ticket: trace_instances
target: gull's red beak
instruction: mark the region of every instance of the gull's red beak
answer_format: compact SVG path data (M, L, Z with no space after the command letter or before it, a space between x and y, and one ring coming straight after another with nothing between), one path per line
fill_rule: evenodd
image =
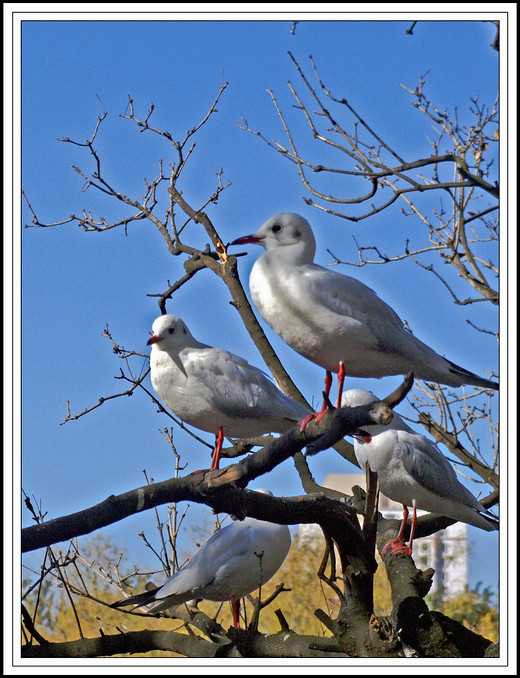
M240 237L231 242L230 245L233 245L256 244L260 243L263 239L259 237L254 235L248 235L246 236Z
M147 345L150 345L162 341L162 338L155 335L154 335L150 337L151 338L147 341Z

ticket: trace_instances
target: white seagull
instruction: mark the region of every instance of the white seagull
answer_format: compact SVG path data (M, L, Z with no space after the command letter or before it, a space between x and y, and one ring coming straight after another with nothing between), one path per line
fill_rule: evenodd
M285 431L309 414L308 409L282 393L263 371L251 365L244 359L224 349L211 347L196 340L181 319L175 315L167 314L156 319L152 326L152 335L147 343L152 346L150 355L151 381L155 392L163 403L184 422L197 428L216 434L216 443L210 469L218 469L224 434L233 437L253 437L268 433Z
M213 533L207 540L203 542L188 562L161 586L154 589L113 603L111 607L120 607L134 605L138 607L151 605L146 612L153 613L174 607L184 602L195 599L202 599L214 601L231 601L234 627L239 628L240 599L264 585L272 578L282 565L289 551L291 544L291 536L287 525L280 525L248 517L242 521L237 520ZM269 490L260 489L256 491L273 496Z
M354 452L361 469L365 470L367 461L371 470L377 473L382 494L403 505L403 520L397 539L385 545L383 555L390 548L392 553L401 552L411 555L417 508L475 526L487 531L498 530L497 518L481 504L475 496L460 483L452 466L434 444L424 436L412 430L395 411L391 423L385 426L377 425L365 426L354 438ZM354 407L371 403L379 399L371 393L363 389L351 389L343 393L341 406ZM403 536L408 516L408 507L413 507L409 544L405 546Z
M326 392L330 387L331 372L337 372L340 385L337 402L339 406L344 375L375 378L412 372L417 378L456 387L467 384L489 389L498 389L498 384L474 374L442 357L406 330L400 318L373 290L354 278L331 270L313 263L316 247L314 235L307 220L298 214L287 212L276 215L267 220L255 234L237 238L230 245L255 243L267 249L256 261L251 271L249 283L252 298L261 315L279 336L292 348L327 371Z

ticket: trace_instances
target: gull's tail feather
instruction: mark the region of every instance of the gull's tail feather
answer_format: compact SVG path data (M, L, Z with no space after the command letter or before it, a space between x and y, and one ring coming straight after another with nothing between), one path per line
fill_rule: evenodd
M449 372L455 376L460 377L463 383L487 389L498 390L499 388L499 384L491 380L480 377L469 371L448 360L446 361L450 364Z
M119 600L111 604L111 607L117 608L126 606L131 605L138 607L149 604L155 602L155 595L160 588L161 587L157 587L145 592Z

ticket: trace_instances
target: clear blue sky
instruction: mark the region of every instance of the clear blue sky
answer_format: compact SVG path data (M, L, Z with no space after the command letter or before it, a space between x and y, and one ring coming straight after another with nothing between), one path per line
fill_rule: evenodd
M92 189L82 193L83 181L71 165L90 175L94 169L88 151L56 140L63 136L82 143L92 135L98 114L109 112L96 141L104 172L120 191L141 197L145 178L156 177L159 159L174 162L168 144L149 133L141 135L132 122L121 118L131 94L138 117L144 118L152 101L155 107L152 123L178 139L203 118L224 80L230 83L213 118L194 139L197 145L182 185L185 198L195 206L205 201L217 186L216 174L222 167L224 180L233 182L208 213L225 242L254 231L277 211L298 211L315 226L319 263L330 263L327 247L343 259L356 261L356 244L380 244L391 253L401 251L406 238L417 239L419 226L394 211L357 224L335 219L304 204L305 193L294 166L238 126L242 115L269 139L286 139L267 90L273 91L282 107L294 116L287 80L303 89L287 51L291 51L310 75L308 57L311 53L325 82L339 98L344 96L384 139L409 159L431 154L427 136L431 131L400 82L412 89L426 73L427 93L442 108L457 109L465 121L472 96L492 106L497 92L498 55L490 46L496 28L481 20L419 22L410 36L405 33L412 20L397 13L391 21L301 21L291 35L291 20L188 21L102 20L62 21L49 14L43 19L22 22L22 185L41 222L59 221L84 209L112 220L131 212ZM158 430L170 424L143 392L108 402L91 414L62 426L68 400L74 414L123 387L116 377L122 365L101 334L106 324L122 346L145 353L149 329L158 312L156 300L146 295L161 292L184 273L182 258L171 258L153 225L143 222L102 233L86 233L72 224L46 229L22 229L32 214L22 205L21 245L22 249L22 482L25 492L40 502L49 519L84 509L108 497L144 484L143 468L156 481L172 476L173 456ZM495 339L472 330L465 319L492 329L497 314L485 304L455 309L443 287L411 265L341 268L371 286L405 318L418 336L454 361L474 371L497 368ZM226 290L209 272L200 274L169 301L168 310L182 316L200 341L230 349L263 368L261 359L232 307ZM497 587L497 537L470 528L470 582ZM105 530L126 546L135 562L154 562L136 535L139 529L155 540L153 513L135 516ZM324 374L268 334L294 379L308 398L319 399ZM286 496L303 492L290 460L258 483ZM351 473L356 469L330 450L311 460L311 469L319 483L327 473ZM178 449L190 471L207 465L208 450L176 431ZM390 378L375 382L351 379L349 386L369 387L383 397L400 381ZM243 282L260 251L251 250L239 263ZM202 249L208 239L201 228L198 243ZM32 524L28 513L22 513L22 525Z

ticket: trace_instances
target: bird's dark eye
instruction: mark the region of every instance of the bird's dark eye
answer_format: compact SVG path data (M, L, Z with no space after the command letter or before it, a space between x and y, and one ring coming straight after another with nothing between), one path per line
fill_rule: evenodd
M175 328L168 328L168 333L171 334L175 333Z
M281 230L281 226L277 224L276 224L272 226L272 232L275 233L280 231Z

